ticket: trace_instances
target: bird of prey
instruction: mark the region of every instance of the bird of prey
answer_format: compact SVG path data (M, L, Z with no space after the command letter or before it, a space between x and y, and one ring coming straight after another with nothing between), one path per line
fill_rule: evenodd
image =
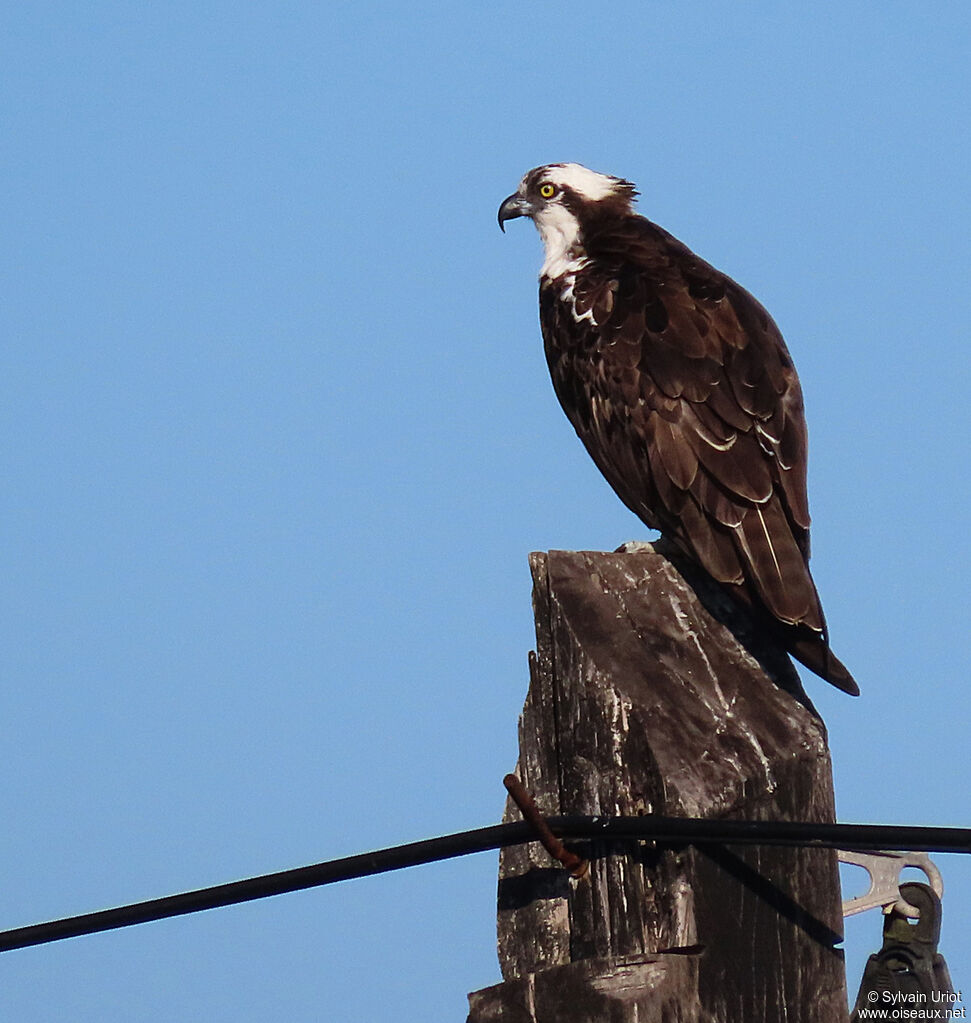
M499 225L518 217L532 218L544 245L539 297L542 334L555 394L591 457L624 503L764 621L784 647L810 669L841 690L857 696L859 689L849 672L831 651L820 601L808 567L810 520L807 495L807 435L800 384L781 333L762 305L734 281L708 264L665 230L633 211L637 191L631 182L566 162L531 169L498 210Z

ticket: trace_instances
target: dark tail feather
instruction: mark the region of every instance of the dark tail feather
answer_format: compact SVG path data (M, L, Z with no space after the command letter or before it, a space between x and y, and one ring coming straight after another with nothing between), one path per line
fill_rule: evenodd
M707 571L699 567L697 555L688 553L677 543L662 536L654 545L655 550L668 559L695 590L705 607L720 621L728 627L745 646L750 646L729 620L713 594L727 595L734 604L744 609L751 624L812 671L841 691L854 696L860 695L859 687L845 666L830 650L821 633L807 626L798 626L786 624L773 615L758 596L754 587L715 582ZM819 617L822 622L822 612L819 608ZM623 552L626 546L617 549Z
M860 696L860 691L858 685L850 673L822 639L817 637L807 638L802 637L794 639L790 635L786 644L787 648L792 655L809 669L840 690L852 696Z

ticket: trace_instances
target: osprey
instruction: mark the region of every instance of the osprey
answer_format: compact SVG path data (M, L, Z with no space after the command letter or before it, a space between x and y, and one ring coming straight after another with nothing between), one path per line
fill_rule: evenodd
M533 168L498 209L499 224L524 215L535 222L545 249L539 296L542 335L555 393L591 457L624 503L764 621L793 656L833 685L856 696L859 690L850 673L830 651L822 607L808 567L810 520L807 495L807 435L800 384L781 333L762 305L739 285L704 261L666 231L633 211L636 190L631 182L570 163Z

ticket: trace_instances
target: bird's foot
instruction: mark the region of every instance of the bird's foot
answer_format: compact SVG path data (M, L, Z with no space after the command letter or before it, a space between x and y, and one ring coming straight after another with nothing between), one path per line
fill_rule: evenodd
M621 544L615 551L615 553L631 553L654 552L655 548L653 542L645 541L634 540Z

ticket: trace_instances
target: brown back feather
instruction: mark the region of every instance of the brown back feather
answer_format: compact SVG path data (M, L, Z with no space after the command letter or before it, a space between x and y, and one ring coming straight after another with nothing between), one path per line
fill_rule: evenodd
M577 314L593 317L578 322L560 297L563 281L541 282L541 321L554 390L589 453L622 500L651 527L663 531L716 580L743 588L746 601L765 608L778 622L810 630L825 644L825 628L819 600L808 569L809 517L806 484L807 439L799 383L782 336L769 315L754 298L659 227L638 216L602 210L584 225L584 244L591 263L577 275L574 290Z

